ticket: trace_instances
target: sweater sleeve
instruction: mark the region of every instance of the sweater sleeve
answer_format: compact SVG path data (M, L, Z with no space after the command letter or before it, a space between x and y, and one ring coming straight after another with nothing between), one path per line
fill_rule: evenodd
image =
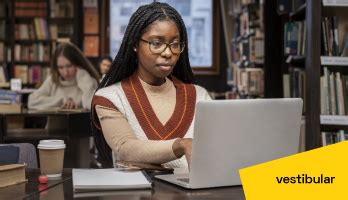
M85 70L80 68L78 68L76 76L77 84L78 86L82 92L81 101L82 99L82 107L86 109L90 109L92 98L94 93L97 88L98 84L96 80Z
M31 109L43 109L47 108L58 107L62 105L63 101L63 97L51 96L51 93L55 86L53 82L52 81L51 77L48 77L41 86L41 87L31 94L29 95L28 100L28 108Z
M126 161L141 162L147 163L160 164L165 163L177 159L172 149L172 146L175 140L176 139L170 140L159 141L155 140L139 140L134 133L129 124L125 116L120 112L114 109L96 105L96 112L99 119L103 134L108 144L117 155L117 159Z

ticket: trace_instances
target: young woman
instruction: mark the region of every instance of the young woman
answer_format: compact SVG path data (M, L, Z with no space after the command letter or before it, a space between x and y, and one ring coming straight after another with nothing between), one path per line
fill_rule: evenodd
M111 160L111 149L113 153L114 159L118 160L159 164L165 164L171 167L185 167L190 160L193 130L193 123L195 104L199 101L211 99L206 90L194 84L194 79L189 61L187 43L187 32L183 20L176 10L165 3L155 2L148 5L141 6L131 17L118 53L115 58L110 70L101 83L93 99L92 108L93 127L95 132L95 140L100 154L105 158Z
M93 94L98 86L99 75L97 71L79 49L71 43L61 43L56 49L52 57L51 68L51 74L44 82L41 87L29 96L28 101L28 108L31 109L62 108L72 109L77 108L81 108L90 109L91 102Z

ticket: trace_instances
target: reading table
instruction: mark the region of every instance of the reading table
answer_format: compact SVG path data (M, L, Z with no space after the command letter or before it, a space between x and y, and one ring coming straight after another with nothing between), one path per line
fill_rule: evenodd
M243 200L245 199L243 190L241 186L226 187L218 188L191 190L184 189L159 180L153 179L153 185L152 189L142 190L129 190L93 193L74 193L73 191L71 175L71 169L64 169L63 178L57 182L53 182L49 181L48 185L49 185L48 189L40 192L38 189L38 171L28 171L27 175L29 182L21 187L26 189L22 192L16 192L17 196L9 196L13 198L5 198L4 194L0 188L0 199L13 199L20 198L36 200L43 199L63 199L67 200L72 199L97 199L101 200L105 199L138 199L155 200L168 199L172 200L177 199L183 200L200 199L200 200L204 199L223 200L227 199L232 200ZM30 177L37 178L31 183ZM10 190L17 186L11 186L7 188Z

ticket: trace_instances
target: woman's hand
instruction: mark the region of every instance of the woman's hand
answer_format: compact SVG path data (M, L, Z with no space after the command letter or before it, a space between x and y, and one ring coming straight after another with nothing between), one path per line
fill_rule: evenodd
M62 108L67 109L76 109L77 107L77 106L73 100L72 98L69 98L63 103Z
M192 143L192 139L190 138L180 138L175 140L172 147L173 149L174 154L179 158L183 156L184 154L186 157L186 158L188 165L188 166L190 170L191 160Z

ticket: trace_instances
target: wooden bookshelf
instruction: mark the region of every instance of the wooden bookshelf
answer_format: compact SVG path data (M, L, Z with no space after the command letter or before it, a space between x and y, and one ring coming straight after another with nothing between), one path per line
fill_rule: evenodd
M300 6L294 11L289 14L291 15L289 15L292 20L301 20L305 19L306 9L306 5L305 3Z
M228 77L227 83L233 88L233 91L236 91L239 98L247 98L264 97L264 73L263 69L264 63L264 37L262 16L263 14L263 6L262 1L253 1L247 2L239 0L233 1L225 1L221 0L220 2L222 13L222 21L224 29L225 42L228 64ZM257 90L250 89L252 88L257 88Z
M320 57L321 63L321 65L332 66L348 66L348 57L329 56L322 56Z
M298 71L302 69L305 76L304 100L305 105L306 139L306 149L309 150L322 146L322 136L321 132L336 132L340 130L348 131L347 114L341 115L336 114L326 115L322 115L324 102L322 102L322 97L330 93L321 90L321 78L326 70L326 80L332 79L335 86L332 93L336 93L334 97L324 97L330 99L335 99L335 104L331 103L329 108L335 107L337 113L339 108L342 109L342 105L346 106L346 99L343 104L339 92L339 86L348 76L348 60L347 55L342 56L337 54L342 52L337 50L333 51L336 45L341 48L345 42L346 33L345 28L348 24L348 13L342 8L343 4L330 4L330 8L325 6L328 1L306 0L305 3L294 10L278 16L272 13L267 7L270 8L272 3L266 1L265 14L265 42L270 44L266 47L265 70L265 83L266 97L279 97L279 93L282 93L282 88L269 86L277 83L272 80L280 81L276 78L293 71L293 67ZM287 55L284 50L286 30L284 24L304 20L305 25L304 40L305 49L304 54ZM269 37L273 33L268 32L275 29L266 24L276 24L277 31L282 30L283 37L277 40L277 36ZM334 39L326 40L323 39L323 30L327 27L330 35ZM281 64L278 57L268 53L270 52L277 54L274 49L282 49ZM338 19L338 38L334 38L336 33L333 31L335 27L334 21ZM267 71L276 63L282 67L281 70L273 68L274 72ZM334 25L326 25L321 19L325 19ZM270 55L276 60L271 61ZM332 43L323 44L328 41ZM332 17L337 15L337 19ZM341 76L346 78L341 80Z
M303 55L289 55L286 60L286 63L290 64L294 66L300 67L304 67L305 61L305 56Z
M36 66L41 66L42 72L38 74L46 74L46 69L50 66L51 56L60 39L64 39L72 42L81 48L82 46L82 35L80 29L83 28L81 23L82 15L82 0L14 0L12 1L4 1L0 5L4 4L6 8L7 12L1 17L0 22L6 20L6 31L5 38L1 38L0 43L5 44L4 54L4 62L8 74L8 78L14 78L16 74L15 71L16 66L21 65L25 66L28 70L23 73L29 73L31 67ZM32 87L33 86L37 87L41 84L29 84L24 86ZM25 78L31 74L20 76ZM44 82L44 76L40 82Z

